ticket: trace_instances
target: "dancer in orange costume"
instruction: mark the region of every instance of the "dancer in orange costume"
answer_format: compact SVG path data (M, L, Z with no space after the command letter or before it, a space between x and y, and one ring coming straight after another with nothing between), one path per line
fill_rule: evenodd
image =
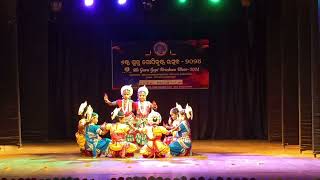
M162 134L167 135L172 133L165 128L166 127L160 126L159 127L159 123L161 123L161 116L158 112L152 111L148 116L148 124L143 128L138 130L143 132L147 134L148 142L140 149L140 153L146 158L159 157L164 157L169 154L170 151L169 146L161 141Z
M135 151L137 150L137 146L134 144L126 141L126 136L131 128L130 126L125 123L125 116L121 108L117 108L113 111L111 119L113 120L115 119L119 122L113 123L108 123L104 124L104 127L105 131L110 131L111 141L109 145L108 157L121 157L121 158L133 156Z

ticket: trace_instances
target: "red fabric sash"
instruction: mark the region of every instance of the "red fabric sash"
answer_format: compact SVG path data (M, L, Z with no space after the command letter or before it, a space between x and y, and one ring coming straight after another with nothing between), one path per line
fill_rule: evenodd
M125 134L121 133L115 133L111 135L111 139L116 142L120 142L125 141Z

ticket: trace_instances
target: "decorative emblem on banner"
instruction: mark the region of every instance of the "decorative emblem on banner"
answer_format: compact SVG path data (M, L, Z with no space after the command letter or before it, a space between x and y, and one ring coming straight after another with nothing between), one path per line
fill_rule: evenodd
M166 55L167 51L168 51L168 47L166 43L162 42L157 42L153 47L154 53L158 56L162 56Z
M130 71L130 67L125 67L124 70L125 72L129 72Z

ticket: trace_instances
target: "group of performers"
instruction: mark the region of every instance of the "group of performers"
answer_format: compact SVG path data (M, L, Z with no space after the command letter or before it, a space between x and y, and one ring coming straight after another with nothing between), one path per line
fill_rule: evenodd
M157 112L157 103L147 101L147 97L149 92L146 86L143 86L138 89L138 101L134 102L131 98L133 91L131 85L126 85L121 88L122 99L114 101L110 101L106 93L104 96L104 100L107 105L116 107L112 113L111 118L115 123L104 123L98 126L98 114L94 112L92 107L86 101L80 105L78 113L81 117L78 123L78 130L75 135L82 154L86 156L99 157L117 157L122 158L134 156L134 153L139 152L145 158L180 156L186 156L191 154L191 131L189 122L193 117L192 108L187 104L185 108L178 104L170 110L170 117L167 124L163 123L161 126L162 119L161 115ZM109 132L111 139L102 137Z

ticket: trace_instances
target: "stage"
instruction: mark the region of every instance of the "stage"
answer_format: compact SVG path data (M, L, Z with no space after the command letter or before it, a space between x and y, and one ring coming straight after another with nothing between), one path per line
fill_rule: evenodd
M0 178L16 179L21 178L67 178L107 179L123 177L123 178L132 177L132 178L143 177L149 178L150 176L175 179L184 176L189 179L193 177L198 178L202 176L206 179L222 177L224 179L230 178L235 179L239 178L272 179L276 178L291 179L311 179L320 178L320 158L314 158L312 153L307 151L300 154L298 146L288 146L285 148L279 143L269 143L268 141L230 140L212 140L208 141L193 141L193 155L188 157L179 157L159 159L145 159L136 154L134 158L122 159L98 158L94 159L80 156L78 147L75 142L69 142L29 143L24 144L21 148L14 146L0 146Z

